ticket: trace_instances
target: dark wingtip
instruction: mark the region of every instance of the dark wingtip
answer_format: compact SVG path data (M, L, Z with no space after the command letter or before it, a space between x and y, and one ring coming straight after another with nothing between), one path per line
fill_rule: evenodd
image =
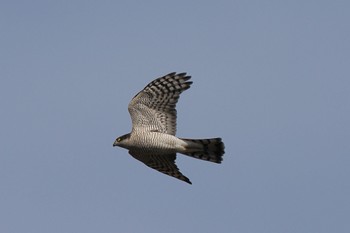
M177 73L176 72L172 72L170 73L169 73L166 75L164 76L173 76Z
M186 80L190 79L191 77L189 74L188 76L186 72L176 73L178 72L172 72L162 77L169 76L178 76Z
M187 73L185 72L180 72L182 73L178 73L177 76L186 76Z
M192 183L186 176L186 180L182 180L189 184L192 185Z

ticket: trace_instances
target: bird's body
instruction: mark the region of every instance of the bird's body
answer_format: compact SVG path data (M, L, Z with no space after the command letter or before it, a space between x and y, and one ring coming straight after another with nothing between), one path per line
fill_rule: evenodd
M190 180L180 172L175 163L176 153L181 153L192 157L217 163L221 163L224 152L224 145L220 138L202 139L185 139L176 137L176 104L181 93L189 88L192 82L189 82L190 76L186 76L186 73L171 73L151 82L130 101L128 109L132 120L133 125L131 133L122 136L117 138L113 145L122 147L129 150L129 154L144 163L148 166L161 172L179 179L191 184Z
M145 132L136 130L131 133L128 141L125 146L121 145L120 146L130 150L131 151L140 152L146 154L153 154L157 153L161 151L165 154L174 153L179 152L184 150L185 143L180 139L172 135L167 134L158 132Z

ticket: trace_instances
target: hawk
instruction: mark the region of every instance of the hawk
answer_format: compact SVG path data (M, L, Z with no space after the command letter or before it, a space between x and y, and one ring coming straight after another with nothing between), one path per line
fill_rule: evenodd
M118 146L129 150L129 154L146 165L158 171L186 182L192 184L190 180L180 172L175 162L177 152L191 157L216 163L221 163L224 152L224 145L221 138L199 139L188 139L176 137L176 120L177 116L176 105L181 93L190 88L192 82L188 80L192 77L185 74L187 73L178 73L173 72L152 81L146 87L133 97L128 106L128 110L132 120L132 128L131 133L126 134L117 138L112 146Z

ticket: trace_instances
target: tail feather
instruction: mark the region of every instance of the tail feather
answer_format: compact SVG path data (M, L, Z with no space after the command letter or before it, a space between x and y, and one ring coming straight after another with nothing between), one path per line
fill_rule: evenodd
M201 139L185 139L181 138L187 145L184 152L182 152L183 154L199 159L217 163L221 163L223 159L222 157L223 157L225 147L223 142L221 138Z

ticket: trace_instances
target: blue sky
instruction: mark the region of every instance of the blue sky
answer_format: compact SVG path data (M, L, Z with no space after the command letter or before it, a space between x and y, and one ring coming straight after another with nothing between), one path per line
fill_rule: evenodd
M0 2L0 108L0 231L5 233L136 232L285 232L339 232L350 232L350 195L350 122L350 56L349 1L148 1L4 1ZM153 171L128 155L127 150L111 147L115 138L130 131L131 123L127 110L129 100L149 82L172 71L189 73L194 83L191 88L182 95L178 104L178 136L190 138L222 137L227 148L223 163L218 165L178 155L177 163L183 173L191 179L193 186Z

